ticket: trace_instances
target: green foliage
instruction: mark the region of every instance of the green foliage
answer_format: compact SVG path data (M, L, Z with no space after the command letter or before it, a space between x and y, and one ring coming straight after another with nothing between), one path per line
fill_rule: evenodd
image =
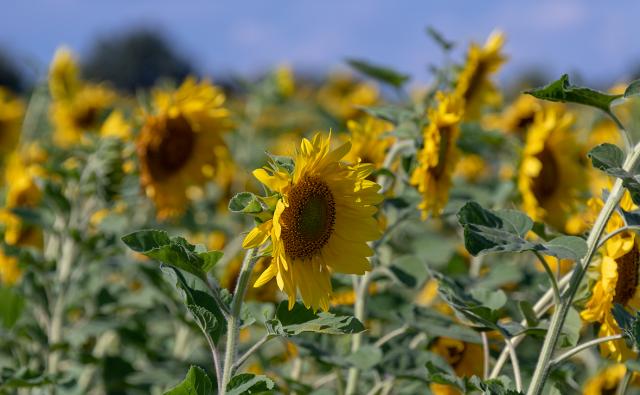
M298 335L305 332L311 332L338 335L339 334L352 334L361 332L365 329L362 323L355 318L350 316L341 316L326 312L315 313L300 303L295 303L290 311L288 307L288 303L283 301L277 306L275 318L266 322L267 331L270 335L287 337Z
M197 366L191 366L184 380L174 388L166 392L165 395L213 395L216 393L210 380L206 372Z
M623 95L611 95L587 88L574 86L570 84L568 75L564 74L557 80L543 87L524 92L540 99L552 101L582 104L598 108L610 114L610 107L612 102Z
M637 352L640 348L640 313L636 312L635 316L628 312L622 304L615 303L611 312L622 332L626 341L631 347L631 348Z
M245 373L237 375L232 378L227 386L227 395L244 395L261 393L275 389L275 383L266 376Z
M640 183L636 175L632 172L627 171L623 169L624 153L617 146L608 143L604 143L593 148L588 155L591 159L593 166L598 169L614 177L621 179L625 188L628 190L635 204L640 204Z
M458 211L458 221L464 230L465 246L472 255L491 252L516 252L533 251L563 259L580 260L586 253L587 249L586 242L581 238L574 236L559 236L547 242L533 242L526 239L527 233L533 229L533 221L523 213L516 210L506 209L495 211L485 209L475 202L469 202Z
M5 328L10 329L14 326L22 313L24 308L25 302L23 295L18 292L13 288L5 286L0 286L0 321Z
M386 67L372 64L366 61L354 59L348 59L347 63L356 70L368 76L381 82L386 83L394 87L398 88L402 86L410 79L409 75L401 73Z

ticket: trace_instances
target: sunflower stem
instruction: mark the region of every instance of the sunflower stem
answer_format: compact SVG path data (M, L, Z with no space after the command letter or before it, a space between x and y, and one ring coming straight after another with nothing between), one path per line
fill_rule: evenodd
M598 247L600 239L611 216L615 210L624 194L624 190L621 179L617 179L587 239L587 253L573 272L568 288L561 297L561 305L554 311L531 382L526 395L537 395L541 394L551 367L551 358L568 313L580 284ZM624 160L623 169L629 171L634 168L640 158L640 144L635 146L634 151Z
M354 311L355 318L364 323L366 311L366 301L368 293L369 284L371 280L371 272L366 272L354 291L356 292L356 297ZM352 367L348 372L347 384L345 392L346 395L352 395L356 393L357 385L360 373L359 369ZM358 351L362 343L363 337L363 333L358 333L353 335L352 336L352 345L351 349L352 353Z
M622 395L626 394L627 389L631 381L631 380L633 373L628 367L627 369L624 376L617 389L616 395Z
M610 341L621 339L624 338L622 334L613 335L594 339L581 344L571 349L555 358L551 362L552 365L556 365L564 361L578 353L593 346Z
M240 317L242 305L253 268L257 259L257 249L253 248L248 250L245 255L232 300L230 315L227 324L227 337L223 370L220 392L223 395L226 393L226 388L231 378L234 368L234 362L237 352L237 341L239 333Z
M607 113L617 126L622 136L626 152L629 153L632 151L633 143L631 138L629 134L624 126L615 114L610 110Z
M541 254L537 251L533 251L536 256L540 262L549 278L552 287L555 305L560 303L560 293L558 285L557 280L552 270L549 265ZM560 263L558 260L557 265L558 269L560 267Z

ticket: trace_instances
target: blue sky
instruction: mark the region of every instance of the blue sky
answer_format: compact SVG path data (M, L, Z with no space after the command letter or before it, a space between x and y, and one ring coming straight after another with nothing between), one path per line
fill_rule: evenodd
M428 81L426 65L442 61L441 51L423 34L427 25L434 26L447 37L459 43L456 55L460 58L468 40L483 41L495 27L504 30L508 37L506 51L511 58L500 78L504 80L529 67L542 67L554 78L564 72L580 75L588 81L610 81L624 78L634 64L640 64L640 23L636 20L640 12L640 1L483 1L335 0L261 1L235 0L225 1L203 0L6 0L0 16L0 46L7 47L20 57L23 64L33 64L43 70L58 45L66 44L81 53L87 52L94 38L128 30L133 26L149 26L163 29L183 54L194 60L199 68L216 76L232 72L249 74L286 61L297 69L324 71L340 65L346 57L364 58L411 74L417 82Z

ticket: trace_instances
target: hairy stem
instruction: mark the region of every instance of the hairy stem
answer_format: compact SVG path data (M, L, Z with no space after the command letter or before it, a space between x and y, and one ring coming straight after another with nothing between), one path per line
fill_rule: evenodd
M610 341L622 339L624 335L620 334L615 335L593 339L577 346L569 350L555 358L551 362L552 365L556 365L564 361L578 353L593 346Z
M366 300L368 292L369 284L371 280L371 272L366 272L362 278L357 287L354 291L357 292L356 297L354 310L355 318L364 323L366 310ZM352 395L356 393L358 379L360 373L359 369L353 367L349 369L345 394L348 395ZM352 336L352 345L351 349L352 353L358 351L361 345L363 337L363 333L358 333L353 335Z

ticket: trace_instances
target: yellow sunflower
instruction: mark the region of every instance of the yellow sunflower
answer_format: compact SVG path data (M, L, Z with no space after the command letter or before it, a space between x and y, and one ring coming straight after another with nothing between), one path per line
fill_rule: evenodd
M625 231L609 239L600 251L601 257L590 269L589 276L595 279L590 298L581 314L584 321L600 323L599 336L604 337L621 333L611 311L615 303L620 304L631 310L636 311L640 309L640 287L638 287L638 279L640 260L640 250L635 232L631 231ZM600 344L600 348L602 355L620 361L635 357L635 353L628 348L624 340L618 340ZM606 226L606 232L610 233L624 226L624 221L618 213L614 213ZM621 208L628 211L636 209L628 192L626 192L620 204ZM590 211L594 213L599 212L604 204L600 198L594 198L589 201Z
M319 89L318 96L318 101L322 107L332 115L339 119L345 120L357 118L363 112L356 107L360 106L370 106L378 102L379 98L379 92L377 87L370 83L356 81L353 77L348 74L339 73L330 76L325 84Z
M461 377L482 376L483 372L483 351L481 345L444 337L439 337L430 345L430 351L442 357L454 370L457 376ZM460 391L453 387L445 384L431 383L429 388L434 395L461 395Z
M269 266L255 282L254 287L260 287L275 277L279 288L288 295L290 309L294 305L298 290L305 306L328 311L332 290L330 275L334 272L349 274L363 274L371 268L367 257L374 253L366 242L378 239L380 232L373 216L378 209L374 206L383 199L378 193L379 185L366 179L374 169L370 164L348 165L339 161L351 150L349 142L330 152L330 138L317 133L311 141L304 139L294 158L295 166L292 174L282 169L271 170L257 169L253 174L262 183L279 196L274 211L273 217L254 228L246 237L243 244L243 248L255 248L271 240L272 258Z
M393 129L393 124L373 117L367 116L363 121L356 121L350 120L346 123L350 133L351 145L351 149L344 159L349 162L356 163L359 161L373 164L377 170L382 166L386 155L386 152L396 139L391 136L384 136L385 133Z
M417 166L411 176L410 182L417 187L423 198L418 208L422 211L422 216L425 220L429 215L437 215L441 213L448 200L449 191L452 183L452 174L457 164L459 156L459 151L456 145L460 131L459 125L462 118L462 104L457 96L447 96L439 91L437 95L438 105L436 109L430 109L428 114L429 124L423 130L424 147L417 153Z
M585 173L580 160L581 150L578 143L570 129L574 121L574 117L567 113L559 113L555 108L545 108L545 110L537 113L534 122L528 131L519 172L518 187L523 200L523 209L534 221L545 221L559 230L563 230L569 217L573 214L579 195L586 186Z
M125 141L128 141L132 134L132 128L128 121L125 118L123 113L119 110L113 110L105 120L100 129L100 135L103 137L113 137L118 138Z
M588 380L585 384L583 391L583 395L604 395L616 393L618 387L626 373L626 366L620 362L606 367ZM634 373L630 384L633 386L637 386L639 382L638 375Z
M198 83L190 77L176 91L155 91L153 95L153 113L147 115L137 140L137 150L140 166L141 184L146 195L154 201L159 219L167 218L183 213L188 202L188 188L202 186L208 180L216 180L223 188L228 184L231 174L228 170L231 165L229 153L221 135L229 128L228 110L223 107L225 96L218 88L206 81Z
M13 95L7 89L0 87L0 162L15 148L18 143L20 136L22 121L24 116L25 108L24 103Z
M497 129L504 132L514 134L524 138L528 128L534 122L535 114L542 110L542 105L539 100L530 95L522 94L500 114L490 114L484 117L483 122L483 126L488 129Z
M102 120L116 99L115 93L109 88L103 84L91 84L81 80L79 76L79 69L72 53L67 48L61 48L56 53L49 72L49 87L52 99L51 110L51 117L54 127L54 141L58 144L65 147L80 142L85 131L99 131Z
M489 174L489 166L485 159L481 156L476 154L465 154L460 157L454 171L454 176L462 178L468 182L476 182Z
M468 51L465 65L459 75L455 90L455 94L464 100L465 109L464 112L465 119L472 120L476 120L480 116L482 108L486 105L496 106L500 104L502 99L501 95L494 82L490 79L491 75L495 73L506 60L505 55L501 52L505 39L504 35L500 32L494 32L489 37L483 48L473 42Z

